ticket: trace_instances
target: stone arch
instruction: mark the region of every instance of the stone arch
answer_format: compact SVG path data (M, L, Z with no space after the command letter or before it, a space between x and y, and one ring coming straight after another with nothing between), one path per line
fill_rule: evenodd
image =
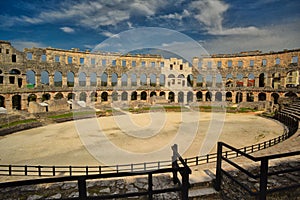
M271 96L271 98L274 104L278 104L278 100L280 96L278 96L280 95L276 93L272 93Z
M108 93L106 92L102 92L101 95L101 101L105 102L108 101Z
M203 85L203 77L200 73L197 77L196 87L197 86L198 87L202 87Z
M97 85L97 74L94 72L93 71L90 75L90 86L96 87Z
M248 83L247 81L247 87L254 87L255 85L255 77L253 73L250 73L248 76L248 81L247 79Z
M12 109L21 110L21 95L15 95L13 96L12 97Z
M21 75L21 71L17 69L13 68L15 69L11 69L9 72L10 75Z
M193 102L193 95L194 97L193 92L189 91L187 94L187 101L188 103Z
M141 94L141 100L147 100L147 93L144 91L142 91Z
M4 98L1 94L0 97L0 107L6 108L5 107L5 96Z
M203 97L203 95L201 91L198 91L196 94L197 101L202 101Z
M140 85L143 86L147 85L147 78L146 74L141 74L140 79Z
M156 92L154 91L153 90L150 94L150 97L155 96L157 96Z
M115 91L113 91L112 96L112 101L118 101L118 93Z
M111 78L111 86L117 86L118 82L118 74L116 73L112 73Z
M127 101L128 99L128 93L125 91L123 91L121 95L121 100L123 101Z
M220 92L216 92L215 97L215 101L222 101L222 93Z
M37 99L37 95L35 94L29 94L27 99L28 101L28 105L29 103L29 102L34 101L35 103Z
M79 101L83 101L86 102L86 98L87 98L86 92L81 92L79 96Z
M226 92L226 96L225 94L226 98L226 101L232 102L232 92Z
M261 73L260 75L259 73L259 87L265 87L265 81L266 77L265 73Z
M239 103L243 101L243 94L241 92L237 92L236 95L236 103Z
M86 73L84 72L80 72L79 77L78 75L79 86L81 87L85 87L86 85Z
M166 75L162 74L160 76L160 86L165 86L165 76Z
M41 72L41 84L44 85L49 85L49 72L45 70L44 70L42 71Z
M97 99L98 95L96 91L94 91L90 94L90 98L91 102L97 102Z
M212 93L208 91L207 93L206 91L206 101L212 101Z
M156 85L156 75L154 74L150 74L150 86L151 86L155 87Z
M60 92L59 92L55 94L54 99L59 100L57 99L62 99L64 97L62 93Z
M69 71L67 74L67 86L70 87L74 87L74 78L75 76L73 72Z
M51 95L48 93L46 93L42 95L42 102L45 101L47 101L51 99Z
M174 102L175 100L175 93L171 91L170 91L168 95L168 98L169 102Z
M122 74L121 79L121 86L127 86L128 84L128 78L127 74L123 73L125 74Z
M298 97L296 93L290 91L288 92L283 96L291 98Z
M248 92L250 93L247 93L247 102L254 102L254 94L252 92Z
M162 90L159 94L159 96L165 96L165 92L163 91Z
M101 86L107 86L108 76L109 75L105 72L103 72L101 76Z
M232 74L227 74L226 77L226 87L233 87L233 78Z
M75 98L76 94L74 93L68 93L67 98L69 100L75 100Z
M27 70L26 73L26 77L27 87L35 87L36 83L36 72L32 70Z
M188 74L187 79L187 86L189 87L193 87L193 84L194 80L192 79L194 79L192 74Z
M131 86L137 86L137 75L134 73L132 73L131 76Z
M54 86L57 87L62 87L62 73L59 71L55 71L54 76Z
M179 93L178 91L178 103L183 103L184 101L184 94L181 90Z
M237 74L236 79L236 87L243 87L244 83L243 82L243 76L244 78L243 74Z
M9 72L9 83L11 84L15 84L17 80L18 87L21 88L22 86L22 78L20 77L21 73L21 71L17 69L11 69Z
M135 91L134 90L131 94L131 100L137 100L137 92Z
M266 101L266 93L265 93L262 92L258 94L258 101Z

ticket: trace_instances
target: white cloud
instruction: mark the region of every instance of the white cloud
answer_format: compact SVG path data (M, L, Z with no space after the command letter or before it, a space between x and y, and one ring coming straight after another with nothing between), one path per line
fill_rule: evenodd
M73 33L76 31L72 28L68 27L62 27L60 29L64 32L69 33Z
M239 27L227 29L215 30L209 30L209 32L208 33L212 35L259 35L266 34L266 30L262 30L256 27L252 26L248 27Z

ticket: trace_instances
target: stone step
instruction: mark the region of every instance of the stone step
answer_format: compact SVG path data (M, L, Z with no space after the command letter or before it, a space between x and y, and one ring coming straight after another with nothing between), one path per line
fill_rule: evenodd
M220 196L219 192L217 192L214 188L210 187L207 188L194 189L190 189L189 192L189 200L212 199L221 199Z

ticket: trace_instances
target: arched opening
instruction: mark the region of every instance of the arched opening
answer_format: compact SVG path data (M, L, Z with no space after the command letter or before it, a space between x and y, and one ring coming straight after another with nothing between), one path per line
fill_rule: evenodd
M150 74L150 86L155 87L156 85L156 75L154 74Z
M272 75L272 88L277 89L281 88L280 87L280 84L281 80L280 73L278 72L274 73Z
M203 97L203 95L201 91L198 91L196 94L197 101L202 101Z
M112 101L118 101L118 94L115 90L112 94Z
M174 92L169 92L168 98L169 102L174 102L175 100L175 96Z
M299 82L300 80L299 71L293 70L295 71L291 71L287 73L286 80L286 87L289 88L298 88L296 87L300 84Z
M212 75L207 75L206 78L206 86L208 87L212 87L213 79Z
M97 74L94 72L90 74L90 86L94 87L97 86Z
M222 93L220 92L216 92L215 96L215 100L218 101L222 101Z
M266 93L259 93L258 96L258 100L261 101L266 101Z
M29 103L29 102L33 101L36 102L37 98L38 97L34 94L29 94L27 99L28 101L28 105Z
M147 94L144 90L142 93L141 91L141 100L147 100Z
M13 69L9 71L9 74L13 76L9 76L9 84L15 84L17 78L17 82L19 89L22 85L22 78L21 78L16 75L21 75L21 72L20 71L16 69Z
M46 93L42 95L42 102L45 101L46 101L50 100L51 96L49 93Z
M156 92L154 91L153 90L150 94L150 97L155 96L157 96Z
M250 73L248 77L247 87L254 87L255 85L255 78L254 74Z
M226 87L233 87L233 79L232 74L227 74L226 77Z
M97 102L97 98L98 96L97 92L93 91L90 96L91 100L91 102Z
M123 101L127 101L128 99L128 93L124 91L123 93L122 91L121 97L122 102Z
M122 74L121 79L121 86L127 86L128 84L128 78L127 74Z
M212 99L212 93L211 92L207 92L206 95L206 101L211 101Z
M26 76L27 88L34 88L36 84L36 74L33 70L29 70L26 72Z
M74 73L72 72L68 72L67 75L67 86L70 87L74 87Z
M221 88L222 86L222 78L221 74L217 74L216 77L216 87Z
M6 108L5 107L5 97L4 97L0 95L0 107Z
M243 80L243 74L238 74L236 78L236 87L243 87L243 83L244 85Z
M103 74L102 72L101 79L101 86L107 86L107 80L108 76L106 72L104 72Z
M86 102L86 96L87 96L85 92L81 92L79 97L79 101L83 101Z
M131 100L137 100L137 92L135 91L131 93Z
M193 87L193 81L194 83L193 79L193 75L192 74L188 74L187 79L187 86L189 87Z
M17 110L21 110L21 96L19 95L15 95L13 96L12 97L12 108Z
M226 101L231 102L232 102L232 93L230 92L226 92Z
M197 77L196 87L197 86L198 87L202 87L203 85L203 77L200 73Z
M135 74L131 74L131 86L137 86L137 75Z
M79 86L82 87L86 86L86 74L83 72L82 71L79 75L78 79L79 81Z
M247 102L254 102L254 95L251 91L250 93L247 93Z
M104 102L108 101L108 93L106 92L102 92L101 97L101 101Z
M175 83L175 75L171 74L168 75L168 81L167 79L168 86L174 85Z
M141 74L140 79L140 85L143 86L147 85L147 78L146 74Z
M265 87L265 74L263 73L262 72L259 76L259 87Z
M292 98L297 97L297 94L293 92L289 92L284 95L286 97Z
M55 71L54 76L54 86L57 87L62 87L62 73L58 71Z
M111 78L111 86L117 86L118 78L118 74L116 73L112 73Z
M159 94L159 96L165 96L165 92L163 91L162 90Z
M275 93L272 93L271 96L272 100L274 104L278 104L279 94Z
M239 103L243 101L243 94L241 92L237 92L236 97L236 103Z
M55 94L54 98L55 100L62 99L63 98L63 94L61 92L57 92L59 93Z
M165 76L166 75L162 74L160 76L160 86L165 86Z
M187 101L188 103L193 102L193 92L189 91L187 94Z
M184 101L184 93L180 91L179 93L178 91L178 103L183 103Z
M44 85L49 85L49 75L48 71L43 70L41 73L41 84Z
M75 93L68 93L67 98L69 100L75 100L75 95L76 97Z

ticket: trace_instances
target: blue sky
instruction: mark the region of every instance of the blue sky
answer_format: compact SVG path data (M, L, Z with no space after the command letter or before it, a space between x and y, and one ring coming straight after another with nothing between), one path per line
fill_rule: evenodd
M38 0L0 0L0 40L8 40L19 49L26 47L52 47L65 49L78 48L82 50L91 49L113 35L143 27L158 27L177 31L188 36L200 44L210 53L232 53L258 49L264 52L300 48L300 1L296 0L198 0L191 1L183 0L150 0L146 1L136 0L97 0L93 1L83 0ZM161 40L162 45L166 43L162 38ZM174 38L173 43L178 41Z

